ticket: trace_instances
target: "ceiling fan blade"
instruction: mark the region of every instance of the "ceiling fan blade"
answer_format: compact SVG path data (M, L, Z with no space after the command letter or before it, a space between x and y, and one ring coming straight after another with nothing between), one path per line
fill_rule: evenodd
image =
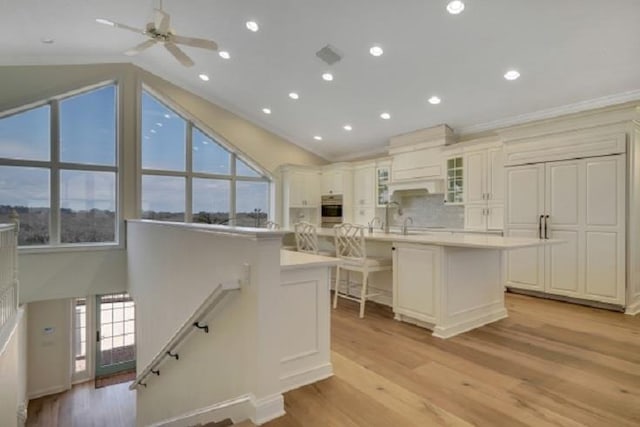
M171 42L165 42L164 45L167 50L183 65L186 67L190 67L194 65L194 63L178 46Z
M133 56L152 46L157 42L153 39L149 39L142 43L141 43L133 48L126 51L125 55L129 56Z
M170 18L167 13L160 9L155 9L155 17L154 22L156 31L161 34L165 34L169 32L170 22Z
M176 35L171 35L171 41L175 43L181 44L198 48L206 49L214 51L218 49L217 43L211 40L204 39L198 38L187 37Z
M147 32L143 29L136 28L125 24L123 24L114 22L113 25L114 27L123 29L127 30L140 34L144 34Z

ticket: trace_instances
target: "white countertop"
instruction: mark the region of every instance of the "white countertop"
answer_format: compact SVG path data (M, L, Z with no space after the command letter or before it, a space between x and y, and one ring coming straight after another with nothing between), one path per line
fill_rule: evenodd
M301 252L282 250L280 252L280 262L281 270L287 270L311 267L331 267L337 265L340 261L336 258L323 256Z
M387 234L381 231L376 230L370 235L365 229L365 239L373 241L394 242L400 242L435 245L453 247L460 247L504 250L564 243L564 241L555 239L544 240L529 238L504 237L500 236L484 234L457 234L449 235L435 231L432 233L426 232L421 232L414 234L405 235L394 233ZM334 237L334 231L330 228L317 228L318 236L327 237Z

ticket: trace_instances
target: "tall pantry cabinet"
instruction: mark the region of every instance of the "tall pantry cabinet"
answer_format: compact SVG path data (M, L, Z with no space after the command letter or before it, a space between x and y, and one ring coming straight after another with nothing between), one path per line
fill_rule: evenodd
M589 152L569 150L561 154L556 145L554 154L545 153L544 144L540 145L538 154L522 160L515 151L511 153L511 164L507 164L505 187L506 197L505 236L563 240L563 243L511 251L506 256L506 285L511 288L537 291L562 296L608 303L621 306L625 304L625 271L626 247L625 224L626 195L625 191L626 169L626 157L623 142L613 147L594 150L592 154L607 154L588 157ZM573 156L581 158L562 159Z

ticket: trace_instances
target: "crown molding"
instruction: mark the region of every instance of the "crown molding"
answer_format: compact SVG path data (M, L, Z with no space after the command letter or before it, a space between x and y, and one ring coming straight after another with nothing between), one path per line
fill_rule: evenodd
M566 105L524 114L460 128L457 132L460 135L465 135L478 133L500 129L532 122L550 119L566 115L579 113L587 111L611 106L628 102L640 100L640 88L639 90L629 91Z
M368 160L374 158L380 157L381 155L386 156L388 155L388 146L383 146L381 147L377 147L367 150L360 151L353 153L337 156L330 157L329 160L332 162L347 162L364 160Z

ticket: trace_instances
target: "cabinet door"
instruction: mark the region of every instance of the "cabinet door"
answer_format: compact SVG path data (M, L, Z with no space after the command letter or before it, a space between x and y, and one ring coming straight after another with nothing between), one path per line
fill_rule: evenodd
M375 203L375 168L373 165L370 167L356 169L354 173L354 189L353 204L356 208L360 206L373 206Z
M401 314L427 323L436 323L438 313L436 309L440 279L440 248L434 246L394 243L393 268L393 306L395 314Z
M544 214L544 185L545 173L544 164L538 165L527 165L507 168L506 175L506 189L507 202L505 208L505 236L516 237L539 238L539 216ZM511 287L541 291L544 291L544 248L524 248L508 251L506 258L506 284Z
M488 160L487 189L488 197L490 202L503 202L504 198L504 156L502 147L490 149L488 151Z
M467 204L465 207L465 223L464 228L470 230L487 230L487 217L486 215L487 209L485 204L471 205Z
M480 152L469 153L464 156L464 166L465 172L464 177L465 183L464 185L465 203L481 203L486 201L486 170L487 156L485 151L478 151Z
M319 173L312 172L310 173L304 173L302 183L303 181L303 194L300 196L304 202L305 207L316 207L320 205L320 177Z
M545 292L573 297L580 297L584 287L584 254L582 209L584 193L583 160L573 160L564 162L555 162L546 164L545 195L545 213L550 216L545 221L550 238L566 240L566 243L546 247L545 268Z
M331 170L322 173L321 181L322 189L321 191L323 196L324 195L343 194L343 171Z
M489 204L488 209L487 225L487 229L492 230L503 230L504 226L504 206L501 204L495 205Z
M289 197L289 207L304 207L304 201L306 181L304 173L295 172L291 172L287 178L288 179Z

